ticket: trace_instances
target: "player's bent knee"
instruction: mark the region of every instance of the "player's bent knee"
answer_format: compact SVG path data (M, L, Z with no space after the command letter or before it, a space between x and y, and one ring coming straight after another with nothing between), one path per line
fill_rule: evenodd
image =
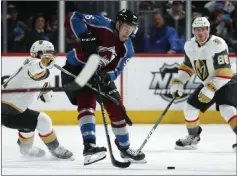
M220 112L223 118L227 121L229 121L229 119L237 114L237 112L235 111L237 111L235 107L234 106L226 105L221 105L219 106Z
M192 106L188 103L186 103L184 109L184 111L185 119L189 121L192 121L197 119L199 115L200 110Z
M50 117L46 114L42 112L41 112L38 117L37 127L36 127L39 132L41 135L45 135L49 134L52 130L52 121Z

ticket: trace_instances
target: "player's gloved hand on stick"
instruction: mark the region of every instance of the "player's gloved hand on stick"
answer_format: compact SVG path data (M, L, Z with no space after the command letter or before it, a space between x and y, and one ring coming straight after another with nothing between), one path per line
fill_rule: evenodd
M53 96L53 91L48 91L50 92L44 93L40 96L41 101L45 103L50 102Z
M182 81L178 79L173 79L171 82L170 92L174 98L178 99L182 96L184 91L183 87L184 85Z
M88 54L89 57L91 54L95 54L96 53L97 55L98 51L97 49L98 47L97 42L97 38L90 33L92 32L88 32L88 31L84 33L83 32L80 36L79 34L79 38L81 43L82 50Z
M212 100L215 95L215 91L216 91L215 87L212 86L212 84L208 84L202 88L198 96L199 101L203 103L208 103Z
M102 86L107 86L111 81L110 75L107 73L97 73L92 77L91 82L93 87L96 87L97 84L100 84Z
M51 54L43 54L41 57L41 59L40 63L39 63L42 68L45 68L49 69L53 68L55 61L55 56Z

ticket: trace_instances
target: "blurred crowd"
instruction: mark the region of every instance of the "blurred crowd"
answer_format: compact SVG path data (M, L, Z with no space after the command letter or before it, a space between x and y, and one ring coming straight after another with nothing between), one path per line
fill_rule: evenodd
M23 21L19 20L16 6L12 4L9 4L7 10L7 31L8 47L7 45L8 52L25 52L29 51L31 46L35 41L40 40L44 40L51 41L55 46L57 50L58 42L58 20L57 15L53 14L52 15L48 21L47 22L43 13L38 13L28 18Z
M185 25L186 21L185 2L183 1L156 2L150 1L143 1L140 5L140 23L141 23L138 34L134 42L136 52L157 53L184 53L184 44L186 40L185 30L187 26ZM193 1L192 4L192 21L197 17L204 16L208 18L210 22L211 26L211 34L219 36L223 38L227 43L229 47L229 51L233 53L237 53L237 2L231 1L217 1L203 2ZM151 18L151 23L146 21ZM143 41L144 42L140 42L142 37Z
M181 1L140 1L135 12L139 14L139 30L136 36L133 40L135 51L138 53L183 53L184 51L183 47L186 40L185 30L186 28L186 21L185 2ZM18 13L17 6L12 3L7 5L7 31L8 47L7 45L8 52L28 52L33 42L37 40L47 40L52 42L58 50L58 19L57 10L56 10L46 18L43 13L37 13L27 18L21 19L18 18ZM192 1L192 19L201 16L206 16L209 20L211 24L211 33L215 35L220 36L226 41L229 47L229 51L233 53L237 53L237 2L233 1L208 1L204 2ZM71 36L65 35L66 47L66 51L70 50L74 44L74 40ZM97 14L110 17L105 9ZM70 11L65 15L71 14L73 10Z

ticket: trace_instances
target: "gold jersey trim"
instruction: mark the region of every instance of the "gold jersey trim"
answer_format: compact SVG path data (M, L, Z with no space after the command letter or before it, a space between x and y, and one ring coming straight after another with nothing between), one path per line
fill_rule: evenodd
M8 105L12 107L21 113L25 111L22 110L18 107L12 103L5 101L2 100L1 102Z

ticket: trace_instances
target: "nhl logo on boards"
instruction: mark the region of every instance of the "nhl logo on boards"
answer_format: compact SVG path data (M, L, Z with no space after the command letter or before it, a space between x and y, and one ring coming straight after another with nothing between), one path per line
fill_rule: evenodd
M149 87L150 90L154 90L154 94L156 95L160 95L162 99L166 100L167 101L171 101L172 97L172 96L170 93L170 85L172 78L176 76L178 74L178 70L179 64L177 63L171 64L164 63L162 67L158 70L160 71L152 72L150 73L154 74ZM187 100L188 96L199 86L201 82L199 78L196 75L192 77L191 76L190 80L185 83L184 88L184 92L183 96L179 99L175 100L175 103L181 102Z

